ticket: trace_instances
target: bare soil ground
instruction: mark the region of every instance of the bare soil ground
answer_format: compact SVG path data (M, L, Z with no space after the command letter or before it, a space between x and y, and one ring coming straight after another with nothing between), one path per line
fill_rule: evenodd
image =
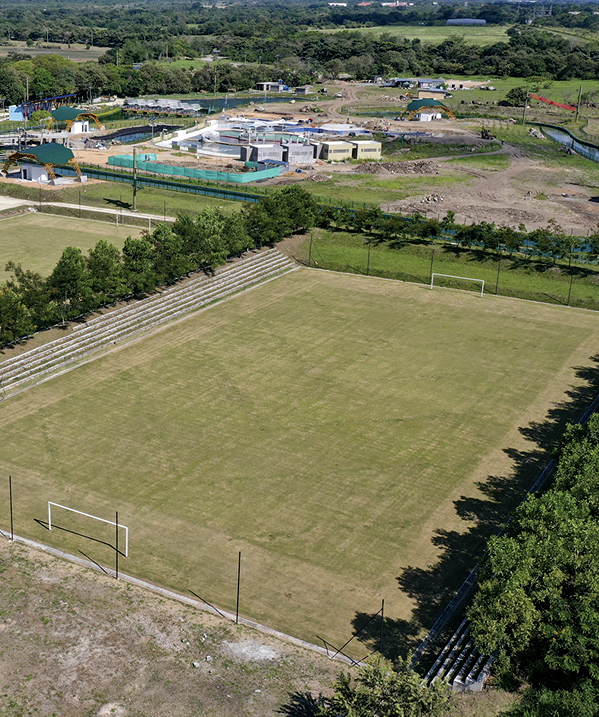
M6 717L38 714L65 717L101 716L126 717L185 717L208 714L214 717L273 716L294 692L319 694L329 688L343 664L179 603L162 598L131 585L19 544L0 539L0 568L3 588L0 592L0 713Z

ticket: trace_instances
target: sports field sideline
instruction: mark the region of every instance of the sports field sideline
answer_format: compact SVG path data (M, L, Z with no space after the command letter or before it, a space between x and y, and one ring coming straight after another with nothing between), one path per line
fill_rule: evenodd
M595 315L583 311L380 280L302 269L188 318L0 404L0 473L13 476L16 533L77 553L79 549L101 563L113 564L108 547L61 530L45 530L48 499L108 519L118 518L130 528L130 559L121 561L121 570L186 593L189 588L215 605L234 610L238 550L242 551L241 613L247 616L315 643L317 634L341 645L351 634L354 614L376 612L384 596L390 620L409 620L415 603L399 589L397 579L408 565L425 570L441 553L432 540L439 530L458 536L474 524L460 517L454 501L484 504L488 499L475 484L492 476L510 476L512 455L537 449L518 429L543 420L575 385L585 385L576 368L593 365L599 333ZM65 513L52 516L60 526L113 543L114 531ZM451 588L460 584L468 557L445 576ZM505 516L521 495L515 485L496 514ZM463 542L462 553L475 555L482 547L481 536ZM0 528L8 525L7 501L0 499ZM539 463L530 463L530 484ZM363 657L364 645L351 652Z

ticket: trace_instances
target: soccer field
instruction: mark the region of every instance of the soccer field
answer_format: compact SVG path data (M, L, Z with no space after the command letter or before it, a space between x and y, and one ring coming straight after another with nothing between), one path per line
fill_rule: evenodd
M57 510L52 522L73 532L45 529L48 499L108 519L118 518L130 528L130 558L121 561L121 570L186 593L189 588L217 606L234 610L238 551L242 551L241 614L316 643L319 635L340 645L350 637L356 613L375 613L384 597L389 625L401 631L417 606L396 580L409 565L422 577L442 554L444 541L456 552L435 589L437 595L458 586L481 549L483 536L512 508L536 476L540 459L537 444L528 439L551 432L543 423L551 410L566 418L573 387L585 385L580 367L593 366L599 331L595 314L576 310L375 279L302 269L194 315L0 404L0 472L13 477L16 533L112 564L110 549L73 533L84 533L111 543L114 531ZM497 495L497 477L513 475L515 457L519 463L518 475ZM8 525L7 502L0 499L0 528ZM367 648L351 645L352 654L363 657ZM494 475L494 499L484 487Z
M140 237L141 228L129 226L115 226L107 222L96 221L37 213L32 213L0 220L0 282L9 277L4 271L7 261L21 262L24 268L47 275L52 271L66 246L74 246L79 248L85 253L103 238L121 248L127 236Z

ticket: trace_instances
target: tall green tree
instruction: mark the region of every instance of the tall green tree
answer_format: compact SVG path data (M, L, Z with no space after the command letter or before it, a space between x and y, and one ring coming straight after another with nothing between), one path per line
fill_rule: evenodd
M474 638L480 650L488 654L497 651L503 667L514 671L533 684L557 688L590 679L599 686L599 498L599 419L595 416L587 428L574 427L567 432L561 451L554 487L542 496L530 496L518 509L507 533L489 540L487 557L479 581L478 591L469 614Z
M6 285L0 285L0 346L31 333L35 330L36 326L32 317L19 294Z
M441 682L436 682L430 688L422 684L422 677L410 668L407 660L399 660L395 665L379 656L372 658L369 664L361 668L355 680L349 674L341 673L334 685L334 694L319 711L320 717L439 717L446 715L452 701L450 689Z
M124 276L128 290L134 294L150 291L155 288L156 282L153 267L153 260L154 248L151 242L144 237L137 239L128 237L125 242L123 248L123 254Z
M160 223L150 237L154 247L153 256L153 268L157 283L172 283L178 278L189 272L193 268L193 264L183 252L183 240L165 223Z
M63 318L73 317L89 309L93 304L92 298L91 277L86 260L79 248L75 247L66 247L48 279L47 283L52 297L58 302L62 302L65 308Z
M16 293L26 307L37 329L46 325L55 317L53 302L51 298L47 280L38 273L30 270L25 270L20 263L9 261L6 266L6 271L12 275L6 282L9 289Z
M105 240L99 240L93 248L89 250L87 261L90 277L91 289L95 296L98 304L102 304L120 297L126 293L126 285L121 254L117 247Z

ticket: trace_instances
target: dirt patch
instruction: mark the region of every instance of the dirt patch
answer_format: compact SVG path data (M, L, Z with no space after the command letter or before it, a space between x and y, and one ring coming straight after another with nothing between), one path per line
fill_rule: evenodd
M272 647L261 643L255 640L247 640L249 641L231 643L224 641L223 646L230 654L239 659L248 662L259 662L272 660L276 660L280 658L280 653Z
M41 714L65 717L142 717L186 717L202 713L222 717L253 715L275 715L293 692L311 692L316 696L331 685L342 664L184 605L161 598L136 587L26 547L0 538L0 569L4 586L0 594L0 668L3 678L0 711L3 715Z

